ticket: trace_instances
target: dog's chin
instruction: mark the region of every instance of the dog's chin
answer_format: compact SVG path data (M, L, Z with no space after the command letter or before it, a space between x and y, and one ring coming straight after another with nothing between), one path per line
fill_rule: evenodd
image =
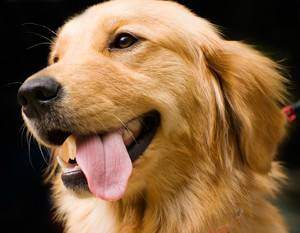
M160 125L160 114L156 111L151 111L129 121L124 125L115 127L112 131L118 130L123 132L122 137L132 164L140 158L144 154L154 138ZM65 187L79 198L84 198L91 197L91 195L86 177L84 173L81 169L76 160L76 155L60 156L58 154L57 159L61 169L61 178ZM76 135L76 137L87 137L90 135L77 134L71 130L67 131L58 129L46 130L44 129L38 133L36 137L38 141L47 146L47 147L56 148L60 147L71 135ZM100 137L111 132L102 132L97 135Z

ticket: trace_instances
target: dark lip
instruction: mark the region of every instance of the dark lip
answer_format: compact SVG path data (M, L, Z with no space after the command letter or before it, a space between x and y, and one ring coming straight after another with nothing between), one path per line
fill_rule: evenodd
M77 171L66 172L68 173L63 173L61 176L61 178L65 187L70 190L77 193L88 192L89 192L89 190L87 180L82 170L75 170Z
M158 128L160 124L160 114L156 111L152 111L145 114L142 118L142 124L143 126L142 131L132 144L130 144L127 148L127 150L132 161L133 162L137 160L143 153L146 150L156 134Z
M52 131L47 131L44 135L44 137L45 141L49 142L49 144L53 145L58 146L62 145L64 142L72 133L67 131L57 130L50 130Z

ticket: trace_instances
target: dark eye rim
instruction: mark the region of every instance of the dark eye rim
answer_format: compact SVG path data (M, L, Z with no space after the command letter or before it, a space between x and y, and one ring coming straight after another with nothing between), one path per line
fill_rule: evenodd
M137 36L132 33L128 32L121 32L117 34L116 34L109 44L109 47L108 47L110 51L114 51L127 50L131 48L137 44L141 41L141 38ZM119 38L120 40L123 36L127 36L133 39L132 43L128 46L123 48L117 45Z

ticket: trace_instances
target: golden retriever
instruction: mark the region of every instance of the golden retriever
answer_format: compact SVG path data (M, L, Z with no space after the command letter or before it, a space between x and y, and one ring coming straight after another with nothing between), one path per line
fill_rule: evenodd
M49 57L49 66L27 79L19 90L18 97L22 107L22 114L28 128L38 142L52 150L56 161L53 166L53 196L58 218L64 225L67 233L226 233L286 233L287 229L278 209L271 204L270 200L277 192L284 176L278 163L273 161L277 148L285 133L285 118L280 108L286 97L285 79L281 74L278 65L245 43L225 40L214 26L175 2L156 0L114 0L93 6L67 22L58 32Z

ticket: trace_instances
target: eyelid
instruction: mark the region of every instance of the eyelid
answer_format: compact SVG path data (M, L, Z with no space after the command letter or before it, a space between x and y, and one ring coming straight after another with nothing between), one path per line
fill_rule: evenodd
M128 30L120 30L118 31L119 30L115 31L111 37L108 42L108 50L111 51L120 50L122 49L114 48L109 47L114 43L118 36L122 35L123 34L128 34L137 39L137 42L132 46L128 48L123 49L123 50L130 49L130 48L135 46L135 44L139 44L139 42L144 40L144 38Z
M134 37L135 37L139 40L145 40L144 36L143 36L139 33L135 31L131 30L127 28L128 29L122 28L118 28L120 29L117 29L112 32L108 42L110 43L113 42L114 39L119 35L124 33L127 34L125 33L132 35Z

